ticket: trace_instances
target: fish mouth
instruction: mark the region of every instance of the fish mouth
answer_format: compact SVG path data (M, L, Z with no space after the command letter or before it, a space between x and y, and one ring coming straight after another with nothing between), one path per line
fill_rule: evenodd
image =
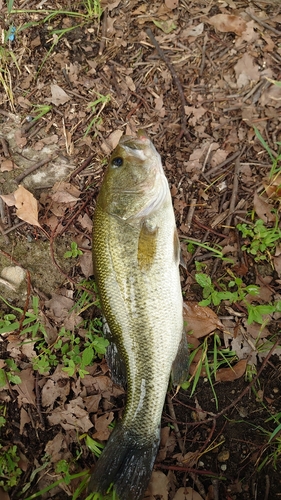
M149 138L148 138L143 130L137 132L137 137L131 136L124 136L120 138L119 144L126 152L126 153L137 157L142 160L144 160L150 157L152 152L158 154L153 144Z

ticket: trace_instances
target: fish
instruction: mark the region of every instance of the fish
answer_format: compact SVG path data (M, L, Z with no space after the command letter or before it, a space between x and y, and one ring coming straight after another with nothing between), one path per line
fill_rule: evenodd
M160 155L144 131L139 130L136 137L123 135L111 156L97 199L93 222L93 255L94 273L100 299L109 345L106 357L114 381L127 386L127 398L123 416L113 430L103 452L97 462L89 482L88 491L104 494L112 487L120 500L141 500L148 485L159 446L161 417L169 382L179 386L188 376L188 346L183 321L183 303L179 270L180 247L169 185L163 169Z

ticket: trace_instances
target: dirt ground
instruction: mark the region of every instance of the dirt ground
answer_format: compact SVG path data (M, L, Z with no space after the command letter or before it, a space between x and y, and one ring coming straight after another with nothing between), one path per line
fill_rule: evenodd
M267 260L258 262L243 250L244 240L235 228L238 223L250 221L253 210L267 227L273 228L280 209L280 178L270 179L272 164L277 157L281 140L281 88L273 82L281 81L281 6L279 0L234 1L230 0L103 1L101 17L96 4L60 1L15 0L12 14L0 0L2 34L0 92L0 190L1 194L0 255L1 319L12 310L6 302L21 309L23 317L32 307L32 296L39 296L39 311L35 322L44 322L49 353L53 354L58 332L62 325L72 331L83 321L100 316L91 282L93 274L91 259L91 220L107 159L123 133L134 135L139 128L145 129L160 153L172 193L184 264L181 275L185 303L193 306L186 312L188 324L193 320L203 335L195 335L194 348L206 341L209 345L208 358L214 350L214 330L223 348L231 345L237 352L237 377L225 363L222 367L229 370L225 378L213 379L213 388L203 370L193 394L191 387L171 393L163 412L161 445L146 499L155 500L278 500L281 496L280 455L281 451L280 432L270 441L270 436L280 422L281 378L280 350L276 347L280 330L280 313L272 316L263 326L247 324L245 306L225 302L213 308L214 318L206 307L201 316L195 310L202 297L202 290L195 278L199 263L221 291L221 280L234 275L242 279L245 286L260 285L259 305L280 301L281 277L281 247ZM43 344L29 332L23 339L18 333L23 327L21 320L18 331L1 331L0 369L7 369L6 359L13 359L22 383L10 383L0 388L0 415L7 421L0 429L2 450L17 445L20 474L16 484L8 487L4 471L0 475L0 498L4 500L26 499L41 491L40 499L86 498L86 492L74 496L81 478L60 482L65 473L55 466L64 459L74 474L89 470L97 461L86 442L86 434L105 443L109 435L108 425L121 414L125 403L124 391L112 384L103 355L94 362L85 378L62 370L62 364L33 369ZM84 289L89 289L92 305L76 314L72 308ZM22 280L11 283L2 270L10 266L25 269ZM69 259L64 257L72 241L83 254ZM77 332L82 344L85 339L85 331L81 329ZM269 152L262 146L259 136L266 141ZM182 491L182 487L190 487L190 495ZM220 251L219 259L210 248Z

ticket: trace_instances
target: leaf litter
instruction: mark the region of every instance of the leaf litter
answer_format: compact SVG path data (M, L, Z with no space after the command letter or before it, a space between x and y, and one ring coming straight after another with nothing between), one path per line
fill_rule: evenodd
M271 82L279 79L279 49L280 12L274 2L266 9L263 2L255 2L250 9L247 1L238 6L230 0L219 5L208 2L191 2L186 11L185 2L169 1L150 4L131 3L132 24L128 25L127 12L119 1L101 3L108 11L104 42L93 24L67 33L36 77L36 66L23 45L21 55L23 62L21 88L27 92L23 101L22 92L14 91L14 104L17 114L11 113L7 100L3 97L5 111L1 136L8 140L8 157L3 144L0 153L1 193L5 214L9 213L16 236L12 244L31 238L30 251L34 251L39 240L47 236L39 228L44 228L50 240L67 235L85 252L75 262L71 271L63 261L61 280L45 298L44 279L40 284L42 316L48 346L56 343L61 323L74 332L84 317L72 310L75 302L74 288L79 281L92 276L90 245L93 204L102 176L104 159L115 147L123 133L135 133L140 126L147 128L162 155L173 193L175 210L190 275L182 275L185 299L185 317L194 349L215 335L237 355L236 363L216 370L216 391L221 399L219 408L228 407L224 386L235 392L242 383L247 367L258 367L269 351L279 316L264 315L265 324L248 324L245 311L230 303L215 309L198 305L202 298L194 285L194 258L186 249L185 238L190 237L196 241L220 246L223 256L231 256L239 274L260 286L259 297L248 298L250 304L264 305L280 299L280 250L278 244L270 263L272 269L262 269L240 254L241 244L233 227L253 206L258 216L270 227L276 220L275 208L280 204L279 177L269 178L270 163L264 149L256 137L253 126L268 140L275 156L279 130L280 87ZM90 372L81 378L76 374L71 376L58 365L37 377L31 366L38 353L37 342L22 343L15 332L5 338L7 355L15 360L21 371L22 383L12 385L16 403L13 402L6 385L0 393L1 401L8 404L8 411L18 407L20 436L31 436L34 449L39 447L35 432L40 432L40 411L48 431L35 458L24 440L32 467L42 467L42 455L45 451L54 465L61 459L73 461L72 447L82 446L83 458L78 465L84 468L93 463L93 458L76 437L86 433L104 442L110 434L108 426L116 415L122 413L124 391L112 383L105 363L99 360L86 369ZM175 407L192 454L213 430L204 422L216 411L205 385L206 371L202 370L203 378L194 401L180 391ZM203 498L199 482L183 488L183 472L153 471L147 498ZM187 100L184 110L192 136L190 143L181 136L179 100L169 71L146 35L145 29L150 25L158 42L175 66ZM162 435L158 463L172 468L174 450L177 445L176 432L168 428ZM228 490L220 486L221 497L248 499L246 489L239 480L234 466L227 474ZM202 247L197 252L195 259L219 277L230 267L227 261L215 268L215 257ZM98 95L111 95L110 104L103 109L97 107L99 121L94 121L90 136L84 133L93 116L87 104L96 100ZM29 128L20 120L34 113L33 102L40 105L52 102L54 109ZM234 161L231 156L240 151L239 189L232 212L229 207L233 188ZM265 398L278 406L278 395L273 368L266 383ZM45 56L41 39L32 27L28 34L31 50ZM193 433L191 410L185 404L202 413L202 428ZM208 453L204 467L211 472L217 463L215 454ZM27 171L31 164L39 169L25 176L18 187L14 177ZM229 442L232 457L238 469L243 458ZM65 13L57 27L73 26L70 19ZM41 469L40 487L53 481ZM191 198L195 200L195 217L188 221ZM64 486L65 499L73 494L72 486ZM258 449L253 436L249 456ZM73 172L85 162L87 166L72 177ZM21 49L20 38L13 47L16 52ZM17 217L26 223L17 230ZM59 487L50 494L52 499L61 491ZM9 298L10 291L3 284L5 297ZM27 20L24 14L18 14L21 23ZM58 263L53 251L53 267ZM30 266L32 284L35 273ZM25 268L25 259L20 257L21 265ZM10 228L4 217L4 229ZM272 276L273 268L279 279ZM42 159L49 160L40 167ZM38 389L41 400L38 408ZM11 247L4 248L12 254Z

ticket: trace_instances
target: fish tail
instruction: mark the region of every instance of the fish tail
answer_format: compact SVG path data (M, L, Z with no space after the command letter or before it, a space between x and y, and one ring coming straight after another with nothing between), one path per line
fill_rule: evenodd
M148 485L160 442L160 434L158 429L154 438L148 439L144 439L133 432L131 432L120 423L114 430L103 452L96 465L88 486L89 491L105 495L112 485L120 500L141 500Z

